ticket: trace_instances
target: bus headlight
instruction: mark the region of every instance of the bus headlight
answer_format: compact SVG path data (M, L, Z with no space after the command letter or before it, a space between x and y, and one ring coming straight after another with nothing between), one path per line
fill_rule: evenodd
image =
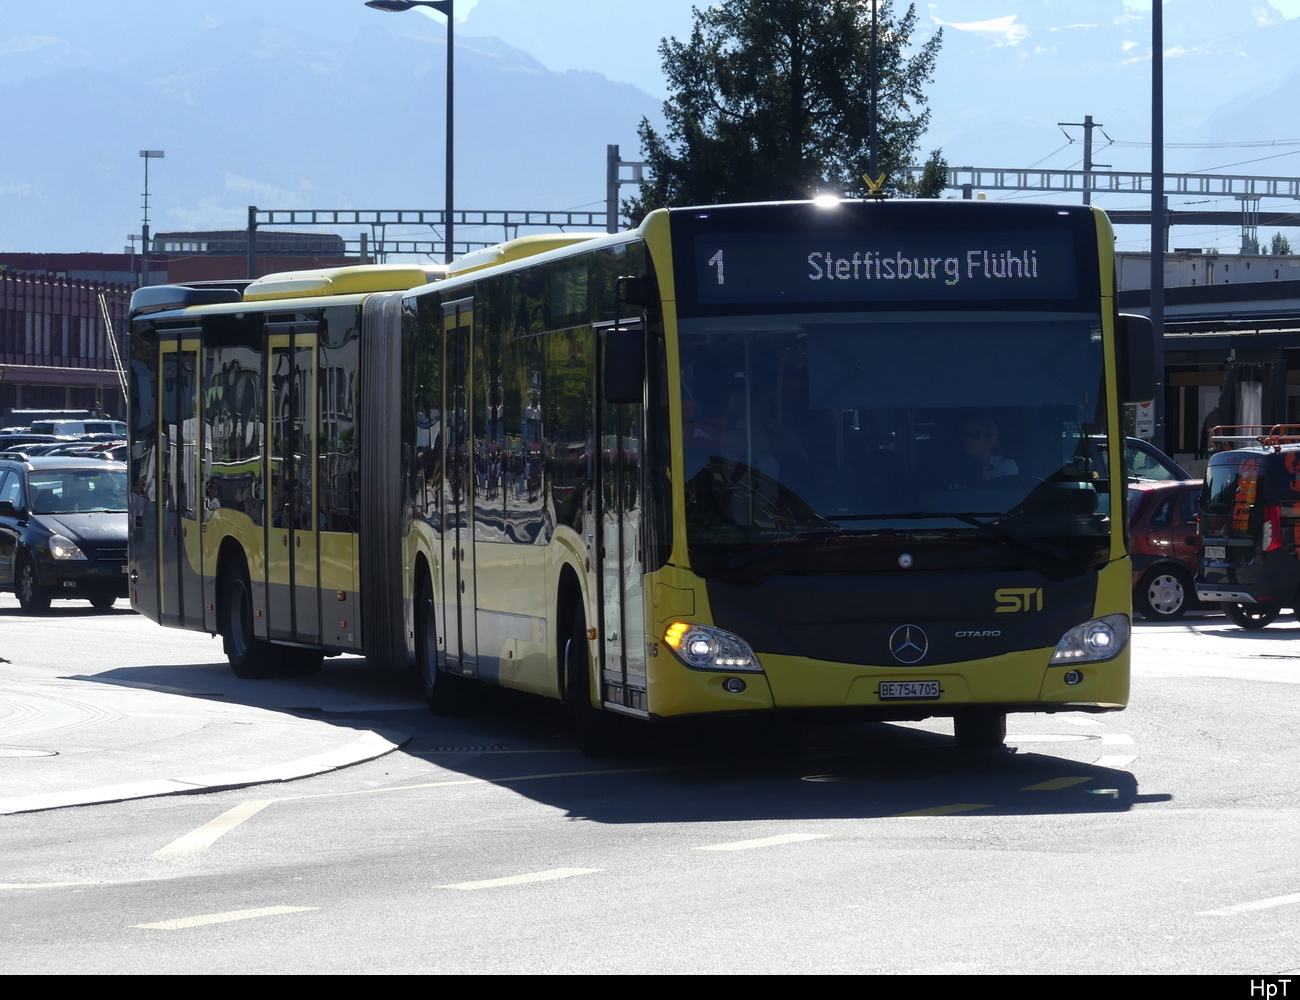
M665 631L664 641L685 665L694 669L736 672L761 672L762 668L755 654L744 640L730 632L714 627L674 621Z
M65 537L54 533L49 540L49 548L51 556L58 560L85 560L87 557L77 545Z
M1057 645L1049 663L1054 664L1098 662L1113 658L1125 647L1129 636L1129 621L1126 615L1116 614L1089 621L1074 627L1067 632Z

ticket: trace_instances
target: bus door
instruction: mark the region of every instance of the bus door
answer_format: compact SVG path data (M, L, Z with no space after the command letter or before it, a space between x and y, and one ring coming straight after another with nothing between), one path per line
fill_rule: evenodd
M642 520L642 403L607 403L604 390L597 392L597 472L596 491L602 634L602 700L610 706L646 711L646 653L644 635ZM598 332L598 373L603 372L608 327ZM623 330L640 331L640 324L621 323Z
M442 604L445 650L452 669L466 675L478 674L474 524L475 470L472 421L473 335L473 299L465 299L443 305L444 467L443 585Z
M315 379L317 342L316 324L268 324L267 353L268 422L267 481L268 487L266 561L268 638L312 644L321 642L318 576L318 526L315 516L316 498L314 493L317 434Z
M203 626L202 543L199 516L198 463L198 331L181 331L176 339L160 342L161 411L159 425L160 498L159 517L161 602L160 617L163 624Z

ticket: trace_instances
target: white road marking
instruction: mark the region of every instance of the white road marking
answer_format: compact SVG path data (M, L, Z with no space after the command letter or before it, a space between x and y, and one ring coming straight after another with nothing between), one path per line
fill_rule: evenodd
M134 927L143 929L176 930L204 925L316 910L318 907L302 907L276 906L195 916L164 921L134 925Z
M1008 734L1005 741L1009 744L1067 742L1081 742L1093 738L1083 734Z
M232 808L208 823L184 835L157 851L152 856L157 859L164 859L192 855L205 850L226 833L276 801L275 799L249 801Z
M602 872L602 869L583 869L561 868L532 873L495 879L443 885L436 888L462 890L474 890L494 888L512 885L549 881Z
M137 879L110 879L39 883L0 883L0 890L48 889L70 887L102 887L131 885L150 882L172 880L176 876L167 875L163 876L154 876Z
M504 783L568 777L645 773L682 769L674 766L622 769L609 769L543 773L526 775L486 778L472 778L355 790L344 792L320 793L309 795L285 796L279 801L295 801L299 800L377 794L460 785L500 785Z
M825 834L786 834L762 838L695 847L696 850L724 851L735 851L761 848L825 838L831 835Z
M1103 745L1132 745L1136 741L1130 736L1125 734L1115 733L1101 734L1100 740Z
M1063 716L1061 720L1070 724L1082 727L1099 727L1106 724L1088 717L1079 717Z
M1126 767L1138 758L1133 755L1106 755L1100 757L1093 762L1094 766L1118 768Z
M1197 916L1230 916L1246 912L1300 903L1300 893L1283 896L1269 898L1235 905L1214 910L1197 912Z

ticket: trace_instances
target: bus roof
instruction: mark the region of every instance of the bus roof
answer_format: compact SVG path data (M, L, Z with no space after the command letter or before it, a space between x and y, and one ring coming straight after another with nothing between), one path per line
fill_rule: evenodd
M343 295L371 292L404 290L438 280L446 274L444 265L357 265L335 268L282 272L268 275L253 282L244 289L243 301Z

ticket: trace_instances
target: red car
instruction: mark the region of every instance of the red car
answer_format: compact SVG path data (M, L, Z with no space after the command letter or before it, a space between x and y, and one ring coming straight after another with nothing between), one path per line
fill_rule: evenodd
M1148 619L1170 621L1181 618L1189 607L1197 607L1194 580L1198 571L1199 542L1197 529L1198 501L1202 488L1202 480L1137 482L1129 485L1129 520L1134 589L1133 610Z

